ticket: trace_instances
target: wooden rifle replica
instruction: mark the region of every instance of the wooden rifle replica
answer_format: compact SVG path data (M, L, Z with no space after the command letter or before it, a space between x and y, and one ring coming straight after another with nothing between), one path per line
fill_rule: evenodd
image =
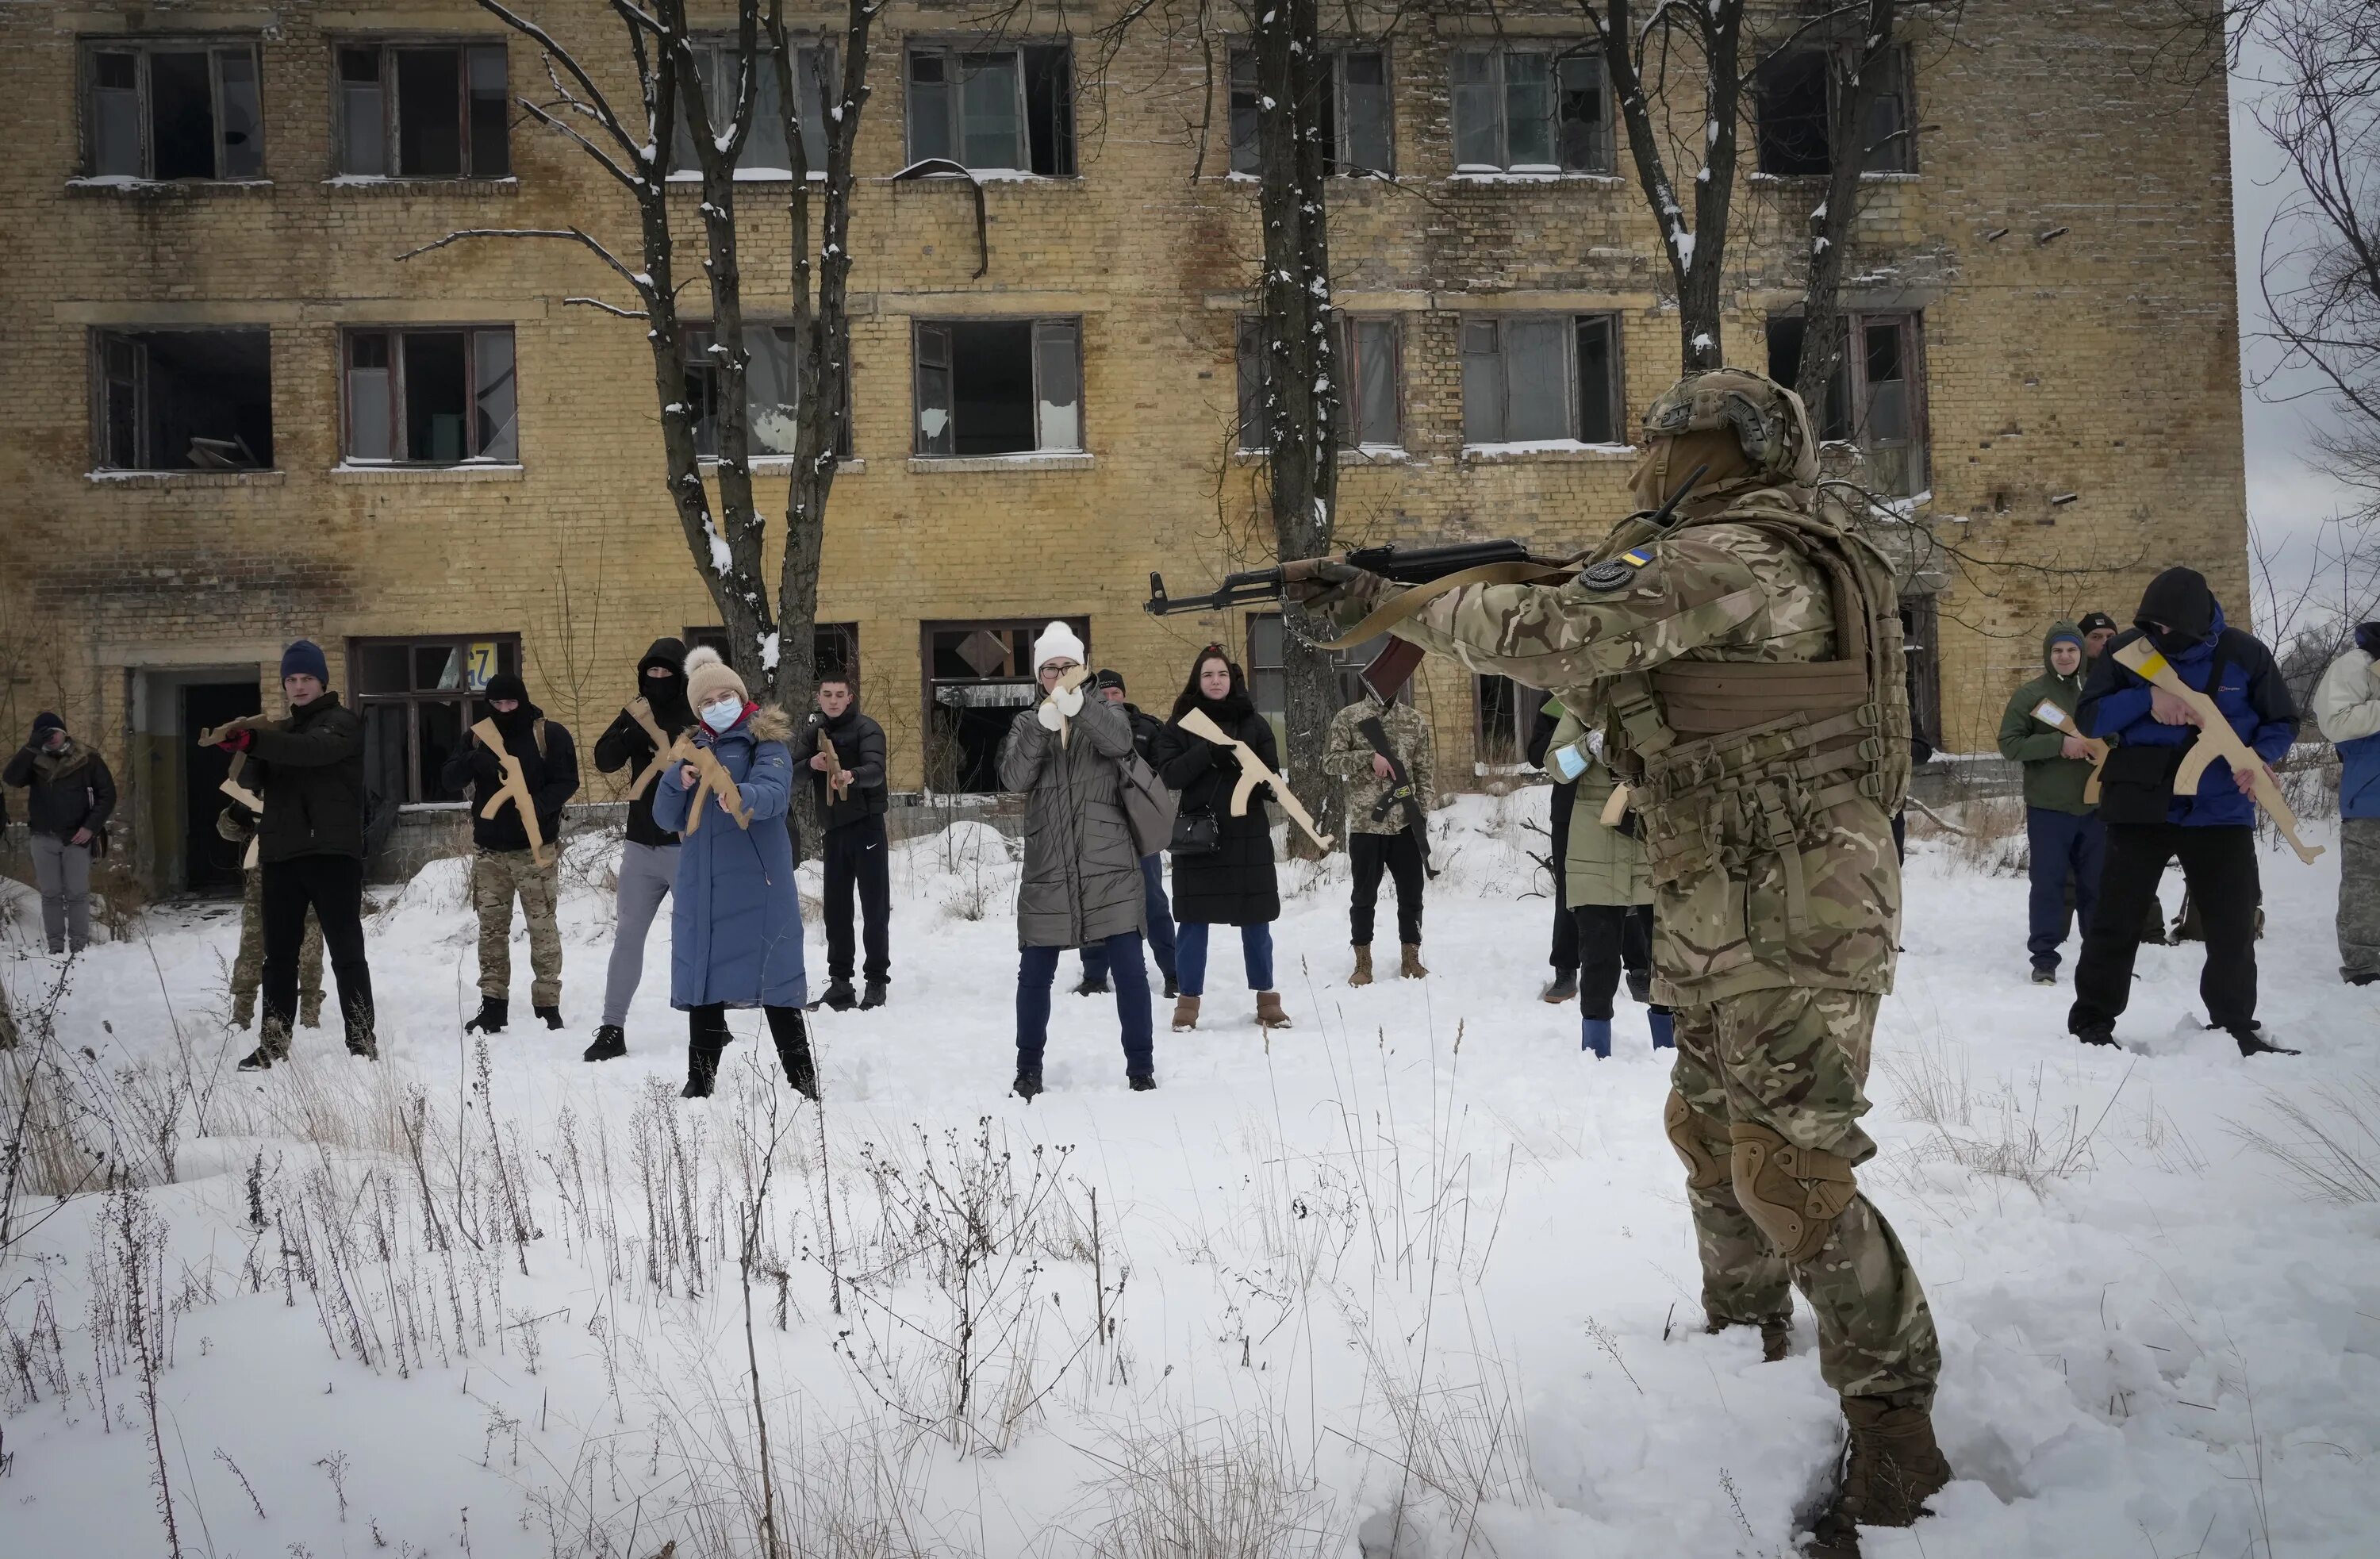
M1328 852L1332 847L1333 838L1320 833L1307 810L1293 796L1280 776L1273 773L1247 744L1226 734L1204 711L1194 708L1179 720L1181 728L1208 741L1234 750L1242 771L1232 794L1230 809L1232 817L1245 816L1253 790L1259 784L1269 784L1281 805L1321 851Z
M504 805L511 804L520 817L534 863L541 869L554 864L553 848L543 839L534 802L518 759L504 747L502 735L492 719L482 719L471 727L472 736L496 758L503 781L501 788L484 804L480 814L482 819L492 820Z
M826 760L827 789L831 802L847 798L853 782L851 774L841 763L838 751L821 728L818 737L819 751Z
M220 792L255 815L261 821L265 807L261 796L240 783L249 754L244 749L233 752L226 776L218 787ZM212 729L200 732L197 744L202 748L216 746L237 732L267 729L273 722L261 713L235 720ZM243 858L243 870L254 867L258 861L261 844L261 826L250 834Z
M630 800L639 799L672 761L670 738L664 734L654 718L649 700L639 696L623 709L650 738L654 748L654 756L635 780L628 794Z
M2154 687L2179 700L2197 716L2198 736L2184 751L2174 779L2175 794L2195 796L2206 771L2217 757L2227 760L2236 773L2250 775L2253 798L2271 817L2301 861L2310 863L2323 853L2322 846L2308 846L2299 836L2296 818L2265 761L2237 733L2208 694L2189 687L2164 656L2144 638L2111 648L2117 661Z
M2083 735L2070 713L2049 700L2044 698L2031 712L2034 719L2082 743L2087 750L2092 767L2083 789L2082 799L2086 804L2095 806L2099 802L2102 773L2113 747L2107 741Z
M689 807L684 835L690 837L698 828L703 815L705 800L716 794L739 828L748 831L753 814L743 799L736 782L710 747L697 744L690 732L680 737L669 754L673 761L691 764L697 769L700 780Z

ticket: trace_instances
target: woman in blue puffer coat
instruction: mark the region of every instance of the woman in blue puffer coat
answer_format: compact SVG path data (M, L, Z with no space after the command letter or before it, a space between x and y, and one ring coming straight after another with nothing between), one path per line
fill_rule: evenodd
M750 821L742 826L720 796L703 798L699 815L692 813L702 780L695 764L678 763L664 771L653 792L652 815L660 828L685 835L672 893L672 1005L689 1015L689 1064L684 1097L709 1096L729 1036L726 1010L762 1007L787 1078L797 1090L816 1101L820 1090L802 1013L808 997L794 851L787 816L795 771L787 744L792 724L782 712L751 704L742 681L713 650L697 649L685 662L688 699L697 717L692 738L713 752L739 789Z

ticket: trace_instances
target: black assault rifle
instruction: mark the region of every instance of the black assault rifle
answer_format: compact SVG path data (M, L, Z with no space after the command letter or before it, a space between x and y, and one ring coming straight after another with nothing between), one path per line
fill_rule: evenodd
M1373 807L1372 816L1375 822L1384 821L1392 810L1402 809L1406 821L1406 831L1415 839L1426 872L1433 879L1438 873L1431 860L1427 822L1415 785L1404 763L1393 749L1381 718L1373 715L1359 722L1357 727L1378 755L1390 765L1391 786ZM1393 700L1393 692L1382 696Z

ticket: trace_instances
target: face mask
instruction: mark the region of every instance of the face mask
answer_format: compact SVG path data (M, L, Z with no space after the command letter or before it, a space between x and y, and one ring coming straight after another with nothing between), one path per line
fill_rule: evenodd
M743 710L739 702L732 700L723 700L706 707L701 713L702 721L715 733L723 734L735 725L742 717Z

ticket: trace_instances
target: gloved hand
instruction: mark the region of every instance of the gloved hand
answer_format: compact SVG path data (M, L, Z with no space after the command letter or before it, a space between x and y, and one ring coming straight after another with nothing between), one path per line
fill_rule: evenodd
M1069 719L1078 716L1085 703L1085 695L1082 688L1077 686L1073 688L1062 687L1050 696L1050 700L1056 705L1060 713Z
M1039 705L1037 712L1038 722L1046 729L1053 733L1061 731L1064 725L1064 718L1052 700L1045 699Z
M1284 597L1342 630L1355 626L1376 607L1389 582L1362 569L1327 559L1296 561L1285 566Z
M220 749L232 752L247 751L252 745L253 732L246 727L234 731L223 740L216 744Z

